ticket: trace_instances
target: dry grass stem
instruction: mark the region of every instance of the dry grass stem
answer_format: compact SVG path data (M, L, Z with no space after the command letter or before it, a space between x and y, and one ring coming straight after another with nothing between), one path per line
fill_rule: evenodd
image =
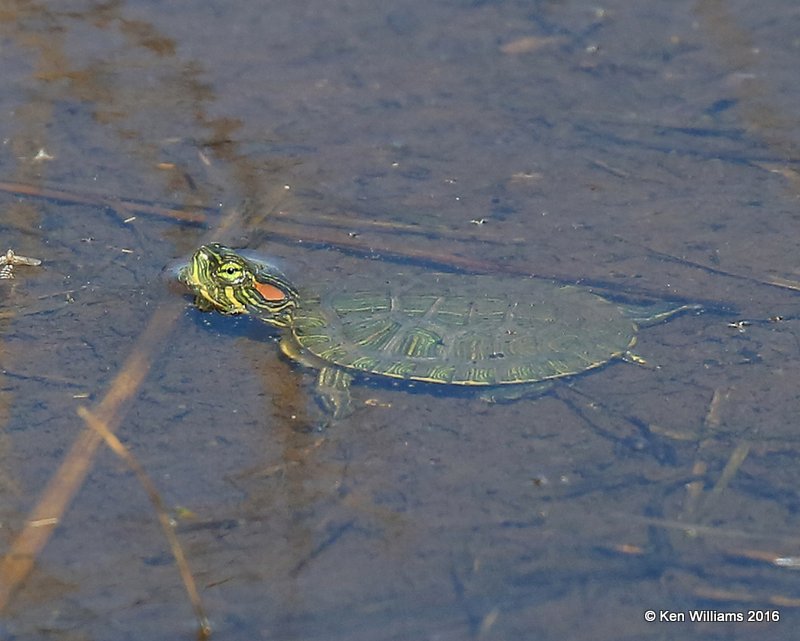
M4 609L13 593L29 574L37 557L48 541L55 527L60 521L74 495L82 484L90 468L97 448L102 442L102 436L87 426L78 436L58 470L51 479L28 517L26 524L14 540L0 563L0 612ZM108 392L96 408L95 415L113 432L121 422L123 405L135 395L149 370L152 356L178 317L180 305L176 302L160 309L154 314L145 330L136 343L123 368L114 379Z
M718 496L724 491L743 463L750 451L750 444L746 442L737 445L730 457L723 470L720 477L711 491L711 496Z
M725 389L717 388L713 393L705 419L705 425L712 428L718 428L721 424L721 409L723 405L730 397L731 389Z
M181 577L198 621L200 633L206 637L210 635L211 629L195 582L182 548L173 528L172 523L159 493L154 484L139 462L109 429L107 425L85 407L78 407L78 414L91 429L95 431L118 456L123 459L136 475L153 505L176 562Z
M194 212L134 200L83 193L22 183L0 182L0 191L15 194L55 200L76 204L81 204L99 207L107 207L130 216L137 213L157 216L189 223L202 224L207 223L207 215L202 212Z

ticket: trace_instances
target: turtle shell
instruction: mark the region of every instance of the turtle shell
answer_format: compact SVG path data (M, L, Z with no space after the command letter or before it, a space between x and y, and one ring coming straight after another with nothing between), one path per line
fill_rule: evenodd
M529 383L573 375L600 366L625 353L636 341L637 326L617 305L584 289L532 278L517 284L513 293L507 292L508 282L489 276L446 276L431 278L399 290L391 287L347 290L340 285L324 295L301 295L290 329L301 348L325 362L367 373L409 380L469 386L482 386Z

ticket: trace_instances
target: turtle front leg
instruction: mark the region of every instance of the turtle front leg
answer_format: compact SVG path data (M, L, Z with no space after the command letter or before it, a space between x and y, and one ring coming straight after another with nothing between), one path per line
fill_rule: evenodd
M353 410L350 391L351 375L341 368L333 366L323 366L319 371L316 390L318 400L326 412L336 419L342 418L351 414Z
M337 419L347 416L353 412L350 391L350 383L353 377L343 369L329 364L306 353L291 336L284 336L280 343L280 347L285 356L296 362L319 370L316 387L317 399L327 414Z

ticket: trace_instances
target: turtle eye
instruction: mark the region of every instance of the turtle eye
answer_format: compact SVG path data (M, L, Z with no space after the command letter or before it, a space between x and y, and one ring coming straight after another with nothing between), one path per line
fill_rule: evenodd
M236 284L242 281L244 273L242 266L234 262L222 263L217 271L219 278L229 284Z

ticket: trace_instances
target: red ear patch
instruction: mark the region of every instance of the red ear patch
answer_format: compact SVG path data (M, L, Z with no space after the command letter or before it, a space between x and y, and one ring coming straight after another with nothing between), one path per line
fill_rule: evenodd
M256 282L254 286L264 299L270 301L279 301L285 299L285 295L283 291L273 285L264 283Z

